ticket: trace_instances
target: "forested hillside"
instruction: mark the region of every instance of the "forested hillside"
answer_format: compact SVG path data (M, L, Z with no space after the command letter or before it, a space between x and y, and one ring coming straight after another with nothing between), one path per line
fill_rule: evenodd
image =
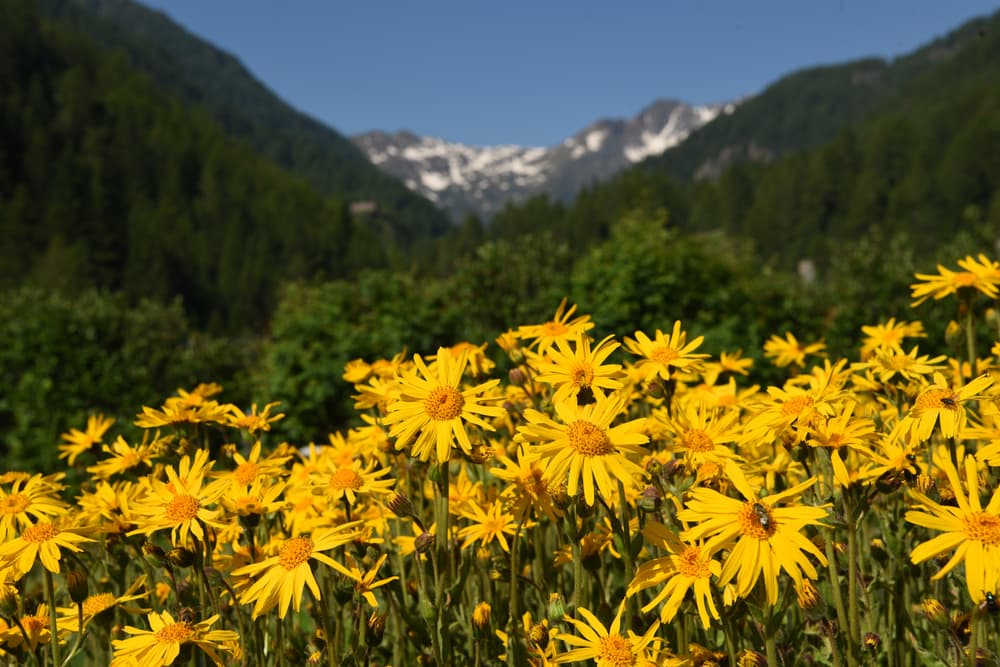
M721 231L727 236L752 240L760 258L790 269L806 258L824 268L846 243L852 243L878 229L885 239L907 234L919 255L925 255L962 228L997 237L1000 222L1000 112L1000 14L986 20L978 20L891 66L871 62L868 66L883 79L898 79L862 119L844 126L829 140L809 150L794 149L817 139L791 130L783 113L792 110L802 128L826 127L827 106L816 107L814 122L803 116L817 98L814 85L822 73L815 70L787 77L755 103L774 103L755 111L754 100L705 127L683 144L684 150L695 150L701 135L712 137L716 125L754 121L757 132L773 132L785 142L768 161L737 161L712 178L693 181L671 175L667 165L677 151L668 151L661 160L622 173L612 181L586 188L568 207L541 197L504 210L483 230L487 238L511 238L531 230L550 229L577 249L606 238L613 222L633 207L666 208L677 228L690 232ZM839 68L832 80L845 82L860 71L861 63ZM845 110L855 109L848 94L842 102ZM707 148L696 160L708 160L714 148ZM839 87L824 86L826 98Z
M144 72L163 90L186 104L206 111L230 137L244 141L285 169L306 179L321 192L350 201L375 201L390 225L392 241L405 245L416 239L445 233L450 225L446 215L423 197L407 189L401 182L376 168L354 144L334 130L291 108L250 74L236 58L186 31L163 14L130 0L37 0L41 12L93 38L103 48L122 53L131 65Z
M130 67L123 58L101 50L86 36L40 17L29 2L3 0L0 27L0 226L0 286L31 285L75 290L89 285L119 291L132 299L182 297L187 310L199 325L244 330L265 323L273 306L276 289L282 280L344 277L362 266L387 266L394 251L393 230L382 214L351 219L346 199L323 195L304 179L291 175L243 143L231 139L206 112L191 109L159 90L149 78Z

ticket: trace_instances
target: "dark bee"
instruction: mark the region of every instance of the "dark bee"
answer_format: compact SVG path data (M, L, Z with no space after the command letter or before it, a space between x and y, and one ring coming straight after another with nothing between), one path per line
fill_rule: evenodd
M766 531L770 529L771 519L768 508L764 505L760 503L754 503L753 508L760 526Z
M953 397L948 396L940 398L940 402L945 406L953 408L957 405Z
M992 592L986 592L984 601L980 605L981 610L991 613L995 613L1000 610L1000 603Z

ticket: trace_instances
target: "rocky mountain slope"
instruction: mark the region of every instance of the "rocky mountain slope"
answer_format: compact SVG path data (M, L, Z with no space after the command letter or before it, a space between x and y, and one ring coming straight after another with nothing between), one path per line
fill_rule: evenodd
M447 211L457 221L470 212L487 220L509 202L517 202L543 192L559 199L571 199L582 186L608 178L615 173L678 144L693 131L720 115L732 112L735 103L695 107L671 99L654 102L633 118L600 120L559 144L551 147L499 146L471 146L433 137L418 136L410 132L371 132L353 137L354 142L366 153L372 162Z

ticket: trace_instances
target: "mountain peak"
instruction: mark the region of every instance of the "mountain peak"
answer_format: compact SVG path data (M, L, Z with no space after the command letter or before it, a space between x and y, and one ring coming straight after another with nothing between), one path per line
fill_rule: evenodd
M582 187L596 180L605 180L617 172L650 156L657 155L682 141L693 131L723 113L732 112L734 103L695 107L674 99L660 99L650 104L632 118L601 118L557 145L542 148L515 145L473 146L402 131L394 133L374 131L352 137L373 163L446 210L457 220L470 212L487 220L509 202L517 202L542 192L559 199L570 199Z

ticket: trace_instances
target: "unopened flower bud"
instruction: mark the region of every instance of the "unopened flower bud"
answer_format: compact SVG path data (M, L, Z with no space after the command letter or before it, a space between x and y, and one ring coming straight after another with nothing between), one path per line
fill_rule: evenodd
M183 568L191 566L195 560L195 553L183 547L174 547L167 552L166 557L167 561L173 566Z
M801 585L796 587L797 597L797 601L800 608L805 609L809 609L815 607L819 601L819 593L813 582L808 579L803 579Z
M420 554L426 554L434 547L435 541L435 535L425 531L415 538L414 543L415 550Z
M767 664L767 657L759 652L747 649L741 654L737 660L737 667L765 667Z
M19 615L19 594L17 588L13 586L5 584L0 584L0 617L10 619Z
M949 622L947 611L943 604L935 598L927 598L922 601L921 606L923 613L934 623L940 625L947 625Z
M531 625L528 634L529 641L539 647L544 651L548 645L550 637L548 628L544 624L536 623Z
M384 636L387 620L387 614L375 612L372 612L366 624L365 637L366 646L373 647L378 646L381 642Z
M147 541L142 544L142 552L150 562L156 565L168 565L166 555L162 548L155 544Z
M519 367L514 367L508 373L508 379L510 384L514 386L521 387L527 384L528 380L527 374Z
M655 381L650 382L647 389L649 396L655 399L663 398L666 394L666 391L663 385L659 382L654 380Z
M409 517L413 512L413 504L405 493L398 491L393 494L387 504L388 508L398 517Z
M69 594L72 601L77 604L82 604L89 594L88 579L84 571L77 569L71 569L66 574L66 583Z
M488 602L482 601L475 606L473 611L472 620L475 627L480 630L485 628L490 624L492 611L491 606Z
M662 504L662 495L658 489L654 486L648 485L643 490L637 504L640 510L646 513L654 513L658 511Z
M562 620L566 613L565 606L565 602L560 593L551 593L549 599L546 611L546 615L550 622L558 622Z
M874 653L877 653L881 647L882 643L882 639L877 633L869 632L864 635L863 642L864 647Z

